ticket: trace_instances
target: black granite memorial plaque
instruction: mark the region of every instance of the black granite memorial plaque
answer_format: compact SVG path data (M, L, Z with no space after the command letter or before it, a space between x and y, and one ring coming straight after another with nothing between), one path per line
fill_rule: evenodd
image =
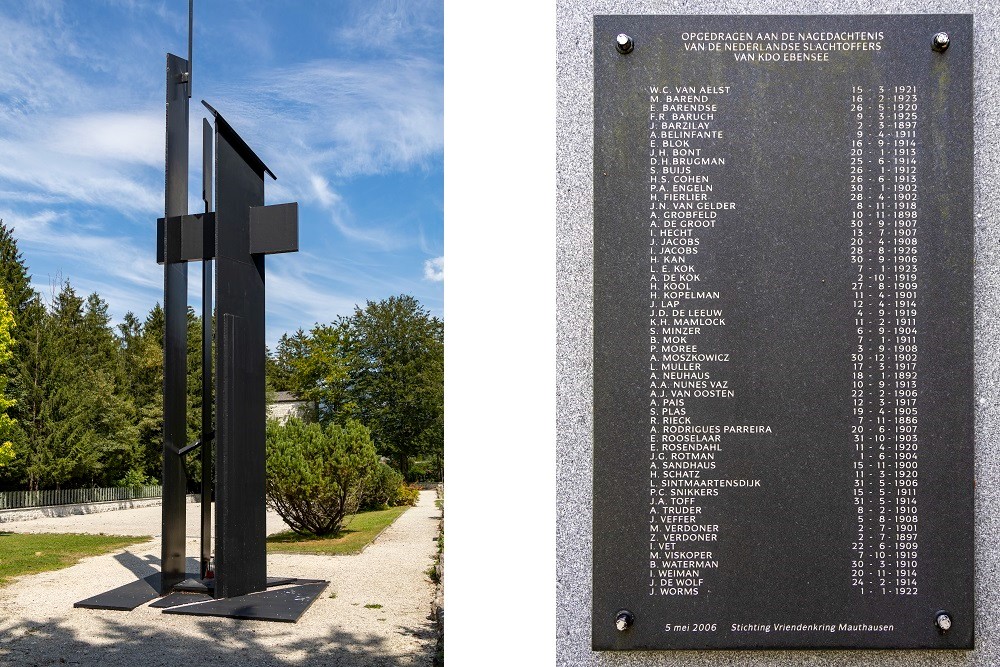
M973 644L973 238L972 17L968 15L858 16L595 16L594 311L593 648L598 649L805 648L971 648Z

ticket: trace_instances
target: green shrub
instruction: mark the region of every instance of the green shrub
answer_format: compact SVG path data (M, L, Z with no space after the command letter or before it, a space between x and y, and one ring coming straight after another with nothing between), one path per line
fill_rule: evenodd
M128 471L124 477L116 482L116 486L130 488L137 490L143 486L156 484L156 480L147 476L141 471L133 468Z
M381 461L365 482L363 497L361 503L361 509L376 510L385 509L399 504L399 490L403 483L403 476L391 466Z
M431 482L440 481L439 466L439 461L435 458L419 459L411 462L409 470L409 477L411 481L420 482Z
M398 498L397 505L403 505L412 506L416 504L419 498L420 489L415 485L411 485L401 484L398 490Z
M307 424L293 417L284 423L269 420L267 428L267 447L266 482L267 502L295 532L300 534L329 535L340 531L345 516L358 511L365 481L376 468L378 461L368 428L350 419L345 427L330 423L324 428L315 423Z

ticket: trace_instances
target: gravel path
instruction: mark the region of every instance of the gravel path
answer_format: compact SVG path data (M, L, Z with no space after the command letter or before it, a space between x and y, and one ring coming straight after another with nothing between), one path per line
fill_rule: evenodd
M268 574L329 579L331 585L296 624L200 617L173 616L145 606L131 612L73 609L72 603L148 574L158 562L160 543L158 539L113 554L89 558L70 568L25 577L0 589L0 664L15 666L56 665L62 664L119 667L170 667L204 665L314 665L431 667L437 634L430 614L434 588L425 573L432 563L440 514L433 491L422 491L417 505L404 513L363 552L354 556L268 555ZM145 513L155 509L155 528L127 516L114 519L100 515L44 519L29 522L37 532L54 532L42 528L69 521L61 531L151 534L159 533L159 508L141 508L107 514ZM189 510L188 554L198 554L197 530ZM4 524L2 530L22 531L21 524ZM198 567L193 559L189 561L189 572ZM125 526L137 526L142 530L126 530Z

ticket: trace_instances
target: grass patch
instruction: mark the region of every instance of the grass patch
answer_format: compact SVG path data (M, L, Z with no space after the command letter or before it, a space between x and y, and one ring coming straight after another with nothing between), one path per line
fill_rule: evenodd
M346 527L336 536L329 536L301 535L288 531L269 536L267 540L269 553L300 553L320 555L341 555L358 553L408 508L403 506L386 509L359 513L351 517L346 523Z
M107 553L121 548L125 546L150 541L150 537L72 534L24 534L5 532L0 532L0 586L8 582L10 578L65 568L75 564L82 558Z
M384 606L383 605L375 603L371 604L367 604L363 606L366 608L373 609L380 609Z

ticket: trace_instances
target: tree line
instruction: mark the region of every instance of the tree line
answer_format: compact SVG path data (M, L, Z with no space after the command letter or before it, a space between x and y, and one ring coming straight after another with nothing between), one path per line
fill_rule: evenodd
M0 221L0 287L5 303L0 303L0 489L36 489L135 485L160 481L162 452L163 310L158 303L141 319L130 311L113 327L106 302L97 293L81 296L67 280L54 285L47 300L35 290L12 229ZM308 416L323 424L356 419L370 428L378 453L392 459L403 473L413 475L412 462L423 456L435 461L438 470L443 449L443 322L429 315L414 297L402 295L356 308L354 315L282 337L277 352L267 359L269 389L293 391L316 406ZM188 442L198 438L201 403L201 318L188 308ZM188 456L186 462L191 489L199 488L201 471L199 457Z
M369 428L378 454L390 459L407 480L419 478L443 479L444 408L443 403L444 346L442 321L430 315L413 296L399 295L377 302L368 302L365 308L357 307L352 315L340 317L331 324L318 324L308 332L301 330L282 336L273 355L269 355L267 362L269 380L275 389L292 391L313 404L311 417L323 425L336 424L347 427L349 421L355 421Z

